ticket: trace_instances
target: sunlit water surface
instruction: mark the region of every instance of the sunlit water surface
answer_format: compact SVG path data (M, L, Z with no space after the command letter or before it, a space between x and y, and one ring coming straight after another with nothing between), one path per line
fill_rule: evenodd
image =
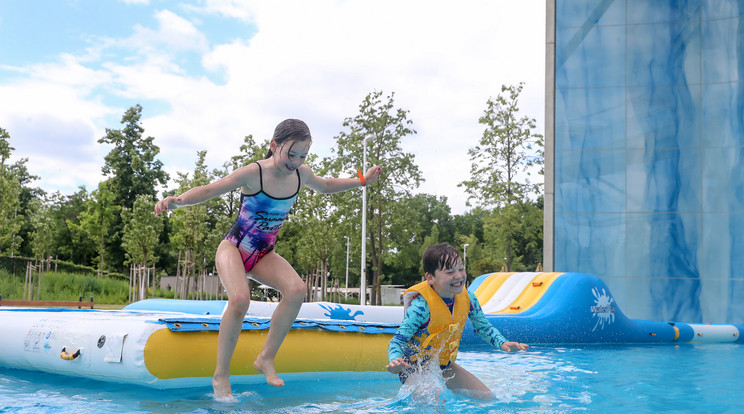
M321 375L310 381L289 381L284 388L274 388L267 385L237 385L233 388L238 401L231 404L215 401L209 388L158 390L136 386L102 382L0 367L0 412L27 413L252 413L298 413L347 412L361 413L502 412L592 412L645 413L672 412L744 412L744 383L741 376L744 371L744 346L732 344L682 345L534 346L527 352L512 354L492 351L486 348L461 352L457 361L492 389L495 397L493 401L479 401L452 394L438 375L426 375L419 379L420 387L401 386L396 377L362 376L361 380L327 380Z

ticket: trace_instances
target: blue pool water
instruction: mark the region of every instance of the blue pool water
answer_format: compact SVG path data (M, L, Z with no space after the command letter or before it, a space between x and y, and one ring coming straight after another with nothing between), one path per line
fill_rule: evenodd
M733 344L713 344L684 345L534 346L526 353L509 354L492 351L486 348L461 352L457 360L493 390L496 398L486 402L455 396L445 389L440 377L431 376L423 379L429 385L426 392L415 392L399 383L393 376L366 374L360 378L327 380L319 376L315 379L288 382L285 387L277 389L264 384L235 386L234 390L240 402L230 404L213 401L208 388L157 390L142 387L93 381L0 367L0 412L27 413L242 413L409 412L413 413L448 412L492 412L496 413L535 412L561 413L578 412L656 413L661 412L744 412L744 346Z

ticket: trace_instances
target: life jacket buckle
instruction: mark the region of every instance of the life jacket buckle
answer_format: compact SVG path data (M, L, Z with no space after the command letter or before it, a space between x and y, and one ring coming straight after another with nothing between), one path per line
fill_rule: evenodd
M449 333L454 333L458 330L459 326L459 324L453 323L454 324L450 324L448 328L449 329Z

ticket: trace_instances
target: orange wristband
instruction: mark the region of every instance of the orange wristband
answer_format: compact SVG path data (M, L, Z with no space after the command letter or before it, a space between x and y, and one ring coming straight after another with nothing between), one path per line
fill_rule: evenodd
M364 177L361 171L362 170L357 170L361 183L362 186L366 186L366 182Z

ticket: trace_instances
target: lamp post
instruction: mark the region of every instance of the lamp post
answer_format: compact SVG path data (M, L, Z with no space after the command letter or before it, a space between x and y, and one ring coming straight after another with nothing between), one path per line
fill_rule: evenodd
M348 287L349 263L349 246L350 238L347 236L343 236L345 237L347 246L346 247L346 274L345 295L345 299L349 300L348 299Z
M16 237L15 231L12 236L11 245L11 252L10 257L13 258L14 256L14 251L15 235ZM14 222L17 215L17 211L18 207L16 205L14 212Z
M366 305L366 203L366 184L362 188L362 223L361 246L361 267L360 296L360 305ZM363 162L361 170L363 175L366 173L366 160L367 136L363 136Z
M467 280L467 248L469 245L470 244L466 243L465 242L464 247L463 264L465 268L466 278Z

